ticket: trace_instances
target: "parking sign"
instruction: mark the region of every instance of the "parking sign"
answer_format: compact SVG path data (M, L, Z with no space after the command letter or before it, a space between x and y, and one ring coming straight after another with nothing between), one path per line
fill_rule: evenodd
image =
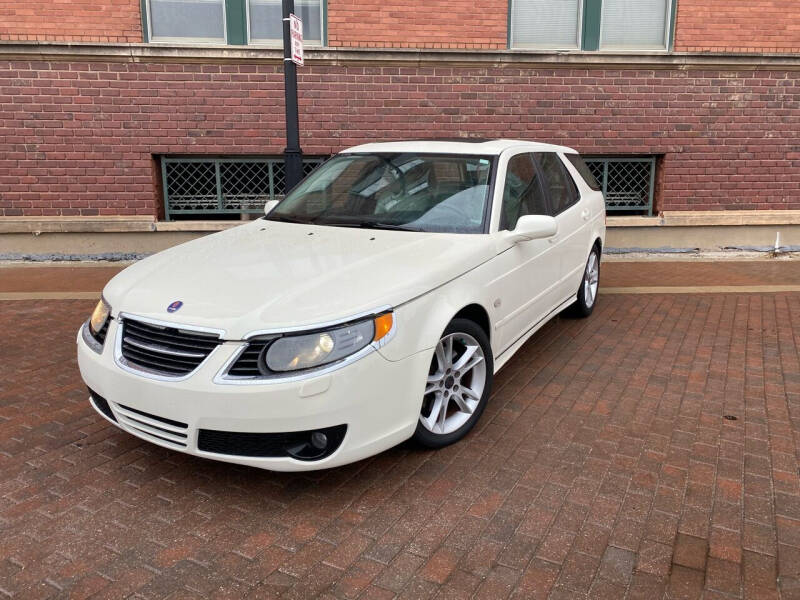
M293 62L299 66L304 66L303 47L302 22L300 18L293 14L290 14L290 25L291 47L291 58Z

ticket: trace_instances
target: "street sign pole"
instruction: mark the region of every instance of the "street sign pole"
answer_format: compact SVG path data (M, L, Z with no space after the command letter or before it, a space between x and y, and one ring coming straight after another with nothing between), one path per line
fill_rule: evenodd
M287 194L302 178L302 153L299 137L299 123L297 93L297 66L294 60L292 49L293 45L290 19L293 18L294 8L294 0L282 0L284 59L285 110L286 120L286 146L284 151L285 163L285 189Z

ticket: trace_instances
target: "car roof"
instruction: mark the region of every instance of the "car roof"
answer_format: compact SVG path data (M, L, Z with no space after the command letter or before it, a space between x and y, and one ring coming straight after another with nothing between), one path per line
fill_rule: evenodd
M562 146L531 141L504 139L462 138L452 139L427 139L390 142L369 143L349 148L342 151L344 153L429 153L483 155L498 155L507 150L517 148L534 152L552 152L577 153L574 149Z

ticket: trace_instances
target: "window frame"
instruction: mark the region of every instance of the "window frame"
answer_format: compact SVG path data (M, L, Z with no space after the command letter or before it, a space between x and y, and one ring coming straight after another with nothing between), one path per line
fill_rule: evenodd
M249 46L272 48L282 48L283 44L283 40L271 40L253 39L251 33L250 8L251 0L244 0L245 10L245 44ZM327 0L319 0L320 10L320 38L319 43L313 42L308 42L305 38L303 41L304 46L315 48L321 48L327 46Z
M672 28L674 22L673 15L674 5L676 4L675 0L665 0L666 10L664 16L665 34L662 46L641 46L635 47L613 46L603 46L602 7L602 0L600 3L601 6L598 36L598 50L609 52L628 52L669 51L671 46Z
M514 5L515 2L519 2L521 0L509 0L508 9L508 44L509 48L526 50L542 50L565 51L580 51L583 45L585 21L585 8L586 0L578 0L578 13L575 43L575 47L569 47L549 46L545 44L532 44L528 43L520 44L515 44L513 38L513 27L512 20Z
M561 153L556 151L541 151L532 153L532 158L540 176L541 185L547 200L550 216L557 217L575 206L580 202L581 196L578 187L565 163ZM566 179L571 192L572 199L564 208L557 212L554 209L554 204L551 197L549 186L544 185L547 181L546 177L537 155L550 154L555 156Z
M545 216L552 216L552 205L550 201L549 191L544 187L541 170L534 156L535 152L528 150L524 150L508 157L505 168L505 178L502 184L502 188L503 192L500 198L500 202L498 220L497 231L515 231L517 223L514 224L514 229L509 229L503 224L505 201L505 189L511 161L520 156L527 156L533 169L536 178L536 182L539 188L546 207L547 212ZM517 222L523 215L518 215Z
M152 21L150 6L151 0L140 0L140 7L142 31L142 38L144 43L169 45L181 44L203 46L249 46L265 48L282 48L282 40L273 42L265 41L250 41L250 0L222 0L224 40L215 39L182 37L159 37L153 40ZM320 10L321 40L317 43L304 42L306 46L312 48L323 48L327 46L328 25L327 21L328 13L328 0L319 0Z
M520 0L508 0L507 15L507 48L513 50L531 50L561 52L572 52L625 53L660 52L667 53L673 51L674 45L677 11L677 0L667 0L667 11L665 17L665 38L663 46L635 47L602 47L602 0L580 0L579 8L577 46L572 48L566 48L535 44L519 44L515 42L513 34L513 13L514 3Z
M151 0L141 0L143 20L143 32L147 31L145 42L156 44L194 44L206 46L215 46L228 45L228 21L227 13L228 11L227 0L221 0L221 4L223 17L223 37L222 41L214 38L176 37L159 37L154 39L152 28Z

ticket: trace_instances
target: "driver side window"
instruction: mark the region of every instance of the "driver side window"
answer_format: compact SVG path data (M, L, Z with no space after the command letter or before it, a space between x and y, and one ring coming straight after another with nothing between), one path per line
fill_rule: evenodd
M520 217L527 215L548 215L549 213L537 171L530 153L516 155L510 159L507 168L499 230L514 230Z

